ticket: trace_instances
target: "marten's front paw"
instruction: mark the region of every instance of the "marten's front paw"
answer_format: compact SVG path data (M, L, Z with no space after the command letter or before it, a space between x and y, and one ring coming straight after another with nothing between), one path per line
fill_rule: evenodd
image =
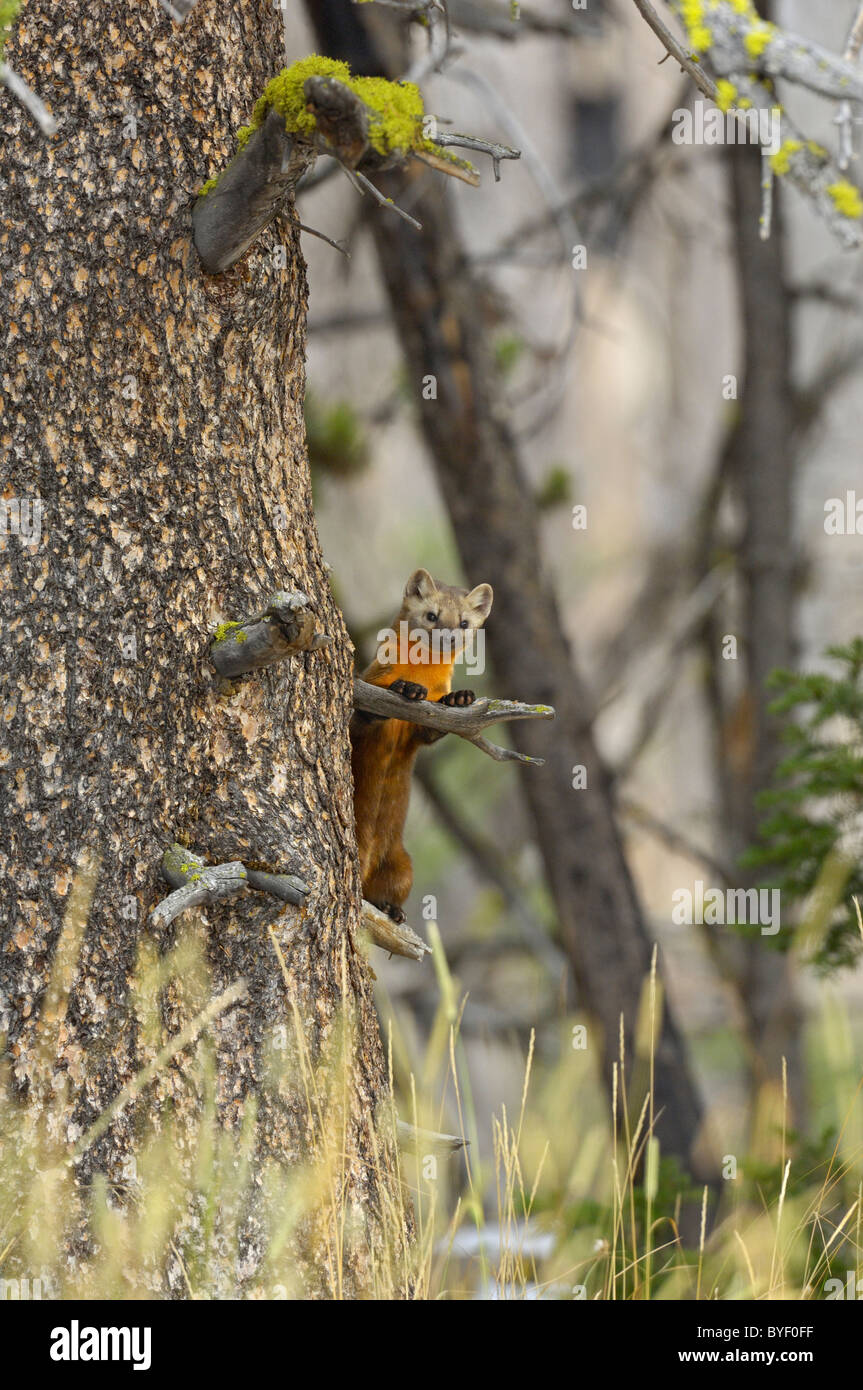
M465 707L473 704L476 698L475 693L471 690L462 690L451 692L441 697L438 702L450 706Z
M409 700L418 701L425 700L428 692L427 688L419 684L402 679L398 679L392 683L389 687L391 691Z
M391 903L384 901L374 902L373 905L386 914L395 924L403 924L406 920L406 915L401 908Z

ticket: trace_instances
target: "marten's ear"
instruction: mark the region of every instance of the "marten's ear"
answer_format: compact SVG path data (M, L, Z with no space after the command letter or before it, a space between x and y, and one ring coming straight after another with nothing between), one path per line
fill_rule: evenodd
M407 582L404 593L405 598L417 597L424 598L429 596L436 591L435 582L430 574L424 569L420 568L413 573Z
M465 601L466 607L476 614L481 621L485 621L491 611L493 599L493 590L491 585L486 583L478 586L468 593Z

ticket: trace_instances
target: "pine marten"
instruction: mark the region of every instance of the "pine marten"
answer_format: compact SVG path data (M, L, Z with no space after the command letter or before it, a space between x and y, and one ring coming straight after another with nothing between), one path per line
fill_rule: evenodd
M364 897L399 923L406 919L402 908L413 882L412 862L401 841L408 808L412 768L419 747L438 741L442 733L414 723L355 711L350 726L356 826ZM371 684L387 687L407 700L428 700L456 706L472 705L476 696L469 690L451 691L454 663L464 646L467 629L481 629L491 610L494 592L489 584L481 584L470 591L438 583L425 569L418 569L408 581L393 631L404 639L396 661L375 659L361 677ZM387 651L379 647L378 658Z

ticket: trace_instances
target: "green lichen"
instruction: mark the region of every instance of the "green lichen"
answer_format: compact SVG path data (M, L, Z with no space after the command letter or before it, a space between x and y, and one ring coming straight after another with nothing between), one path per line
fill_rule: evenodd
M769 159L774 172L780 175L786 175L789 169L792 156L803 148L802 141L795 139L789 139L783 143L778 151Z
M859 219L863 216L863 198L859 189L847 180L843 179L827 187L827 192L841 216L854 220Z
M217 627L213 639L214 643L219 643L225 640L229 635L233 635L236 630L242 625L238 622L232 621L220 623ZM236 634L235 640L240 641L245 639L245 635Z
M215 188L218 181L218 177L212 177L205 182L199 191L198 197L204 197Z
M277 110L284 120L286 131L311 138L317 125L314 114L307 109L303 85L310 76L334 77L357 94L371 112L368 141L381 156L396 152L406 153L425 145L422 135L424 108L420 91L414 84L394 82L380 77L353 77L347 64L341 61L314 54L294 63L269 82L254 107L251 122L238 133L239 149L243 148L254 131L260 127L271 109Z

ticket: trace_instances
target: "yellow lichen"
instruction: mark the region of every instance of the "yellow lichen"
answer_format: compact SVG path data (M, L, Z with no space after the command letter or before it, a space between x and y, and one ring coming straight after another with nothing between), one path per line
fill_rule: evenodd
M838 211L842 216L851 219L859 219L863 214L863 198L859 189L847 180L843 179L827 187L827 191Z
M745 36L744 45L750 57L754 59L759 59L774 37L775 31L775 26L768 24L760 24Z
M774 172L780 175L784 175L789 171L791 157L803 148L801 140L789 139L783 143L778 151L771 157L770 162Z
M734 84L724 79L717 80L717 90L716 103L720 110L726 112L734 105L737 94L737 89Z

